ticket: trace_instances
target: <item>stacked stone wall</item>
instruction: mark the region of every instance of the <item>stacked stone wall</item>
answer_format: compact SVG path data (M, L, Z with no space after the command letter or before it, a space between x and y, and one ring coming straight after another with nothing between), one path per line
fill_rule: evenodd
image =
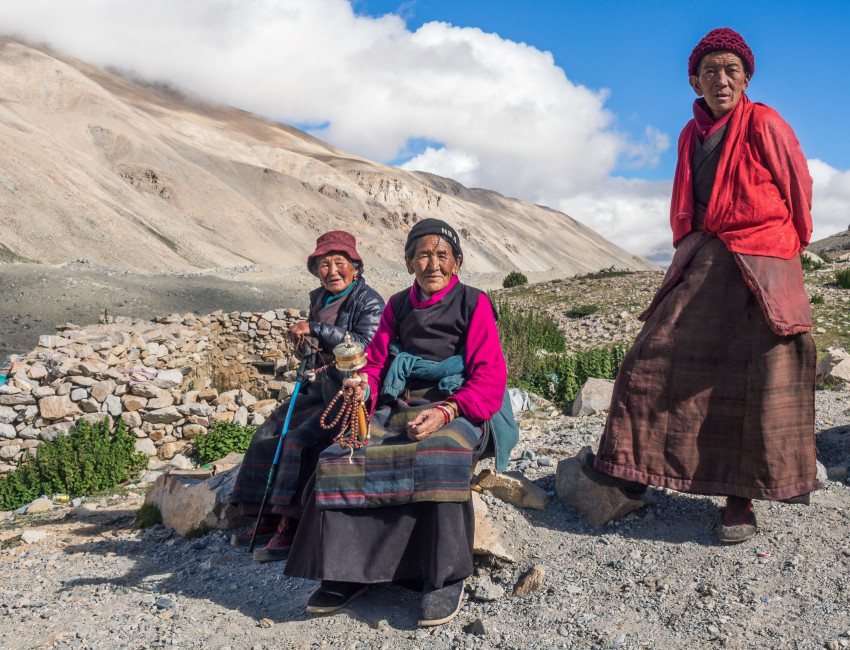
M204 434L216 420L259 426L283 398L291 394L295 363L285 332L307 314L294 309L274 309L262 313L218 311L204 316L176 314L150 321L118 317L107 323L81 328L69 322L56 326L57 334L40 336L38 346L26 355L13 358L6 370L7 382L0 386L0 474L14 468L17 461L43 442L67 433L78 420L115 422L121 418L137 439L136 448L163 461L191 451L193 437Z

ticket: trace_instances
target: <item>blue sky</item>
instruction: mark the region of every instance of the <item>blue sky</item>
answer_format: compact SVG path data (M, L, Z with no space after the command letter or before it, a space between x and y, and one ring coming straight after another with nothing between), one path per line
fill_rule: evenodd
M376 16L394 12L403 18L411 31L430 21L444 21L459 27L474 27L551 52L570 80L595 89L606 88L611 91L606 106L616 113L618 129L638 134L649 124L670 135L672 142L691 115L692 92L687 83L687 59L693 46L713 27L729 26L742 34L755 54L756 72L747 95L776 108L793 127L808 158L819 158L840 169L850 169L850 140L841 133L850 102L846 68L850 61L850 2L650 2L599 0L593 2L477 0L357 0L353 5L360 14ZM661 157L658 166L636 168L623 165L614 168L615 175L661 180L672 176L676 155L673 145Z

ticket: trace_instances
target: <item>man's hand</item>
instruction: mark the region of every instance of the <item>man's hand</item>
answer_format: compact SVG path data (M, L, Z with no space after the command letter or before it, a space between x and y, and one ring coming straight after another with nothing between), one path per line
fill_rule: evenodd
M440 409L432 408L420 412L415 419L410 422L408 426L408 437L412 440L417 442L423 440L435 432L446 423L444 414Z

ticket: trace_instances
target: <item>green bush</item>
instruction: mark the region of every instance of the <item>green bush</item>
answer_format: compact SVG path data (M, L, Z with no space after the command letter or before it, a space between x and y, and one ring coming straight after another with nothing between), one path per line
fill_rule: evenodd
M513 271L504 278L503 283L503 288L508 288L525 285L529 282L526 276L520 272L516 271Z
M841 287L846 289L850 289L850 269L842 269L844 270L837 271L835 275L835 280L837 284Z
M801 264L804 271L810 271L819 270L823 268L824 264L805 255L801 255Z
M566 315L571 318L581 318L592 314L598 311L599 307L594 304L588 304L574 307L569 310Z
M571 404L581 387L588 378L612 379L616 377L628 346L622 344L610 347L593 349L571 354L558 354L542 357L533 371L520 378L520 384L537 394L561 406L567 407Z
M832 263L833 261L831 257L826 253L824 252L817 253L824 263Z
M195 439L196 450L201 464L206 464L224 457L231 452L244 453L247 449L256 427L240 425L221 421L216 421L206 434L199 436Z
M506 361L509 377L521 377L532 371L536 367L538 350L544 350L551 353L563 352L566 348L566 340L562 331L558 328L557 324L550 316L521 309L504 300L494 302L501 345Z
M135 438L127 432L124 422L119 421L113 433L105 421L95 424L79 420L74 429L67 435L60 435L53 441L45 442L36 448L35 458L29 452L16 468L0 478L0 511L15 509L41 496L56 493L66 493L73 498L113 487L134 477L140 469L147 467L147 456L135 451Z
M825 299L823 295L819 294L813 294L810 298L810 303L813 305L822 305L825 303Z
M497 311L500 340L507 364L509 384L532 391L564 407L569 406L588 377L615 378L628 346L624 345L590 350L572 354L566 353L566 339L554 320L548 315L522 310L503 300L494 303ZM549 354L539 354L543 349Z

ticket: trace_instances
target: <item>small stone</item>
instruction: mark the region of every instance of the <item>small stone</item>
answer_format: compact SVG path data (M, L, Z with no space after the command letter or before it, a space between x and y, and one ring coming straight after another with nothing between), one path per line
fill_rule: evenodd
M36 544L46 539L48 535L48 531L38 530L27 530L22 533L21 539L24 543L29 545Z
M273 627L275 623L272 619L267 618L263 618L258 622L259 627L264 628L269 628Z
M29 506L27 510L27 514L32 514L50 511L53 509L53 504L51 500L47 498L39 498L29 504Z
M483 470L478 476L477 483L485 492L515 506L542 510L549 506L549 496L545 490L533 483L519 472L494 473L490 470Z
M535 565L519 578L511 594L512 597L522 597L537 591L541 589L545 575L545 568L541 565Z
M463 631L468 634L471 634L477 636L484 636L488 633L483 622L480 618L475 619L475 620L463 627Z
M488 575L484 575L479 578L474 591L474 596L477 600L485 602L490 602L498 600L504 595L505 591L501 586L494 584Z
M179 387L183 381L183 375L181 371L176 369L172 369L159 372L153 382L155 386L164 389L169 389Z
M174 605L173 599L163 597L155 600L155 606L159 609L171 609Z
M581 416L590 415L601 412L609 408L613 392L614 380L609 380L593 378L589 378L582 387L573 402L572 413L573 416Z

